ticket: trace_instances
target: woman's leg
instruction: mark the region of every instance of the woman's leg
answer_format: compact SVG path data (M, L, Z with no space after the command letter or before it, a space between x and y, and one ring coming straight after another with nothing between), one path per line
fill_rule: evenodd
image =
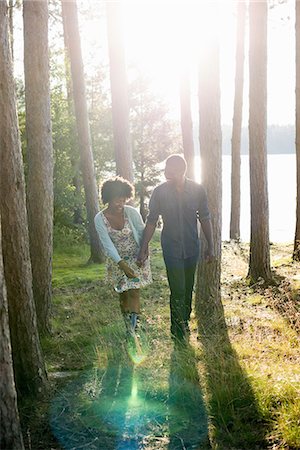
M123 317L127 334L130 335L132 332L131 322L130 313L131 311L129 307L129 298L128 291L126 291L119 294L120 307Z
M119 294L120 308L122 313L130 313L131 311L129 307L129 298L128 291L126 291Z
M131 334L135 332L136 327L138 320L138 316L140 312L140 293L139 289L133 289L119 294L121 312L122 312L127 332L131 335Z
M140 290L138 289L133 289L128 291L129 299L129 306L131 311L130 316L132 331L135 332L138 324L139 323L140 305Z
M138 314L140 314L140 289L132 289L127 292L128 294L128 305L130 312Z

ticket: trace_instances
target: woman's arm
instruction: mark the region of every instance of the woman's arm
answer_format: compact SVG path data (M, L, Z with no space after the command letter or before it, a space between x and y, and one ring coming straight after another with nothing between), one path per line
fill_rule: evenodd
M104 222L101 211L95 216L94 220L95 226L96 229L101 243L107 256L111 257L116 263L118 263L122 260L108 233L107 228Z
M134 208L127 205L126 206L126 213L132 228L134 228L134 233L136 233L138 239L137 242L140 247L142 241L143 233L145 226L141 215L138 210Z

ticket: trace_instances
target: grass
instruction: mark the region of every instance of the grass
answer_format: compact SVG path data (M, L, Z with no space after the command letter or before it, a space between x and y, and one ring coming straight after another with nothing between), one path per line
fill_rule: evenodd
M52 279L53 289L58 288L60 289L70 287L72 291L76 288L88 285L97 282L97 279L103 278L104 274L104 266L97 264L88 264L87 262L89 258L89 248L85 245L81 245L83 246L71 247L66 252L65 248L55 252L53 263L53 275Z
M29 449L121 449L171 450L187 448L224 450L287 449L300 449L300 349L299 333L287 314L277 306L279 299L287 295L285 290L255 290L246 283L248 249L246 243L240 246L223 243L222 299L224 308L222 322L211 336L197 336L197 321L192 313L190 345L183 348L174 348L169 333L168 287L157 233L152 243L152 258L153 284L141 292L147 332L143 339L143 355L136 365L128 354L125 342L125 331L116 296L106 284L104 265L85 264L89 257L88 247L81 245L62 247L54 253L53 282L54 291L52 321L52 335L42 341L49 379L50 388L45 398L35 403L35 411L30 403L22 407L25 446ZM289 246L272 245L272 257L280 276L289 278L290 300L296 302L299 267L288 259ZM208 317L203 319L209 321L214 318Z
M244 277L246 273L245 267L241 267L239 282L234 284L234 290L231 289L231 285L228 281L228 271L223 273L223 282L226 287L224 291L223 300L225 307L225 314L229 317L236 314L236 309L242 321L242 327L229 327L229 334L231 343L237 354L242 367L249 377L255 397L258 410L266 426L265 438L269 448L284 449L300 449L300 422L299 418L300 404L299 398L300 384L300 375L299 332L288 319L288 312L274 307L274 294L283 299L287 293L282 289L262 290L256 293L246 285ZM290 285L297 276L299 265L290 261L287 265L287 259L281 257L287 253L287 246L272 246L272 260L282 260L284 264L278 265L277 269L282 277L288 277ZM223 254L226 266L230 271L234 270L230 266L231 251L228 247L228 252Z

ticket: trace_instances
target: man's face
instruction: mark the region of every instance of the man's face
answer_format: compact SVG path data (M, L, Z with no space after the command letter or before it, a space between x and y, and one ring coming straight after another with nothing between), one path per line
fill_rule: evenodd
M167 161L164 172L165 177L167 180L168 181L176 183L177 181L181 181L184 176L184 173L181 167L178 167L178 165L174 163L168 163Z

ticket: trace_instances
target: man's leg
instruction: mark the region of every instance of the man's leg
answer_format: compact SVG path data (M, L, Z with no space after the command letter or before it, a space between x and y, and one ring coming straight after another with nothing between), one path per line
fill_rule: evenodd
M175 259L165 258L166 269L170 291L170 304L171 326L171 332L172 336L178 339L184 338L184 321L185 299L185 284L184 261L179 259Z
M192 299L194 283L196 267L197 267L197 259L193 257L194 258L188 258L184 260L185 285L185 299L184 318L184 322L186 327L188 328L188 323L189 321L192 308Z

